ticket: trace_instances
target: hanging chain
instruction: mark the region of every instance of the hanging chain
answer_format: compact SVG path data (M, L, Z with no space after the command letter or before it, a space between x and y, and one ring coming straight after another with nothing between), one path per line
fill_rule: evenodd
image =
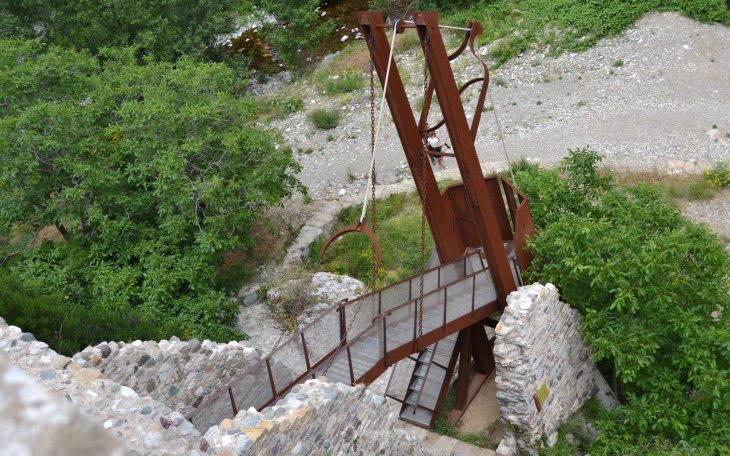
M371 126L371 157L374 157L375 151L375 95L374 72L374 63L371 58L370 65L370 104ZM376 180L375 165L375 161L373 158L372 163L373 165L371 170L370 170L372 182L371 189L371 197L372 201L371 206L371 229L374 234L376 231L376 207L375 184ZM367 290L371 291L374 289L377 276L377 271L374 270L371 275ZM374 245L372 249L376 249Z
M418 332L419 338L422 336L424 298L424 284L425 262L425 234L426 212L426 205L425 201L426 195L426 186L425 188L426 181L425 177L428 158L424 152L422 160L422 184L423 200L421 209L421 241L420 264L420 286L419 319L419 327Z
M427 148L423 148L421 181L422 193L421 218L421 240L420 275L419 324L418 333L419 339L422 335L424 298L424 284L425 262L425 235L426 213L426 170L428 159ZM428 67L427 63L428 49L428 36L427 34L424 41L425 45L425 57L423 77L424 96L424 100L427 93L428 83Z

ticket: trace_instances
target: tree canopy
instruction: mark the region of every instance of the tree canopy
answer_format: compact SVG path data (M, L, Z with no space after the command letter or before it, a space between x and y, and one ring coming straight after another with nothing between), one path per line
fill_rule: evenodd
M139 64L134 48L100 49L101 61L89 55L33 41L5 40L0 42L0 227L7 253L20 252L7 263L14 274L29 281L40 280L47 292L60 292L68 305L81 306L93 314L122 316L133 322L153 322L157 332L184 336L231 337L236 309L215 285L217 253L251 245L250 229L262 211L298 191L306 191L294 176L300 168L289 149L275 145L272 134L254 124L258 110L255 100L237 97L232 90L232 71L224 65L200 63L184 55L175 64L150 61ZM7 244L51 225L55 225L65 239L28 250Z
M601 176L595 168L600 156L587 150L572 151L560 168L552 170L534 169L517 173L519 184L528 197L540 235L529 243L536 256L528 279L555 283L565 300L582 312L586 342L595 348L594 358L614 371L618 381L618 391L624 405L613 412L603 424L613 437L625 433L661 436L703 444L729 445L730 427L730 313L730 259L718 238L708 228L687 219L651 186L621 187L612 185L610 176Z
M94 53L104 47L134 46L143 55L152 55L161 60L173 60L182 55L199 55L207 47L216 43L216 37L233 31L240 12L246 10L248 2L241 0L166 0L130 1L108 0L99 1L87 0L70 1L66 0L0 0L0 37L23 38L42 37L45 42L67 46L73 45L77 50L88 50Z

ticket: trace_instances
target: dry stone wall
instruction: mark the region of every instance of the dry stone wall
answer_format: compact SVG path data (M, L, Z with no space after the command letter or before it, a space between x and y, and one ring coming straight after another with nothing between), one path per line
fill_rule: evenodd
M111 380L158 401L185 415L196 408L209 396L260 359L260 354L245 341L240 342L232 341L227 344L220 344L206 340L201 343L196 339L182 341L174 337L169 340L125 343L121 342L102 343L94 347L89 347L74 356L72 360L73 364L85 368L94 368Z
M59 456L93 455L104 456L122 456L128 454L122 440L105 433L101 426L86 419L80 411L39 384L4 355L0 354L0 456L26 456L52 454Z
M273 406L257 411L252 408L209 428L203 435L180 412L191 406L185 401L205 395L206 382L216 382L215 375L229 376L260 358L256 350L241 343L215 344L211 342L181 341L106 343L87 349L71 358L56 353L45 343L0 319L0 443L0 455L59 455L94 454L116 456L171 455L246 455L291 454L297 455L348 454L429 455L417 438L392 426L396 417L383 406L385 399L370 392L361 385L355 387L329 383L322 377L299 386ZM174 386L179 390L173 394L169 390Z
M557 429L565 420L601 389L608 390L604 381L597 381L594 362L591 358L592 348L583 343L579 312L559 300L558 290L551 284L544 285L536 284L519 288L508 297L506 307L496 328L494 351L496 370L497 395L502 419L522 430L522 437L507 435L497 454L515 454L517 446L528 447L544 434L548 437L548 443L553 444L557 438Z
M284 454L289 455L341 455L346 454L365 455L427 455L432 454L422 446L418 437L401 430L394 430L394 420L398 418L386 408L384 398L374 394L362 385L352 387L341 384L329 383L324 376L297 386L274 406L265 408L259 412L254 409L239 412L235 419L227 419L207 431L201 442L201 449L214 448L218 455L232 456L241 454L264 455Z

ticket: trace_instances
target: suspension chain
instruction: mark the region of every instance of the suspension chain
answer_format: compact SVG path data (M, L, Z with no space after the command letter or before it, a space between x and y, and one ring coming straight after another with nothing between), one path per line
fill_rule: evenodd
M426 183L425 177L427 164L428 160L425 151L422 160L422 190L424 195L421 210L421 240L420 263L420 285L419 318L419 322L418 335L420 339L423 333L422 325L423 327L424 290L425 257L425 234L426 212L426 205L425 201L426 195L425 183Z
M425 234L426 212L426 181L425 177L427 164L429 160L426 147L423 149L422 164L421 185L422 189L421 226L420 284L419 305L419 324L418 333L419 339L422 335L424 298L424 284L425 262ZM428 35L425 36L425 55L423 78L424 100L427 93L428 83L428 67L427 63L428 51Z
M370 65L370 103L371 125L371 156L374 156L375 152L375 95L374 72L374 64L371 58ZM370 171L372 180L371 193L371 197L372 201L371 206L371 229L375 234L376 230L376 206L375 185L376 179L375 166L375 162L373 159L373 165ZM377 272L374 271L371 275L370 282L367 288L371 291L374 289Z

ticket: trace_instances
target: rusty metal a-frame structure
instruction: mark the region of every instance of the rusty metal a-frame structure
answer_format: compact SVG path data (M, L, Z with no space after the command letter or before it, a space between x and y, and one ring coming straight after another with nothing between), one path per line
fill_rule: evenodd
M390 47L385 33L394 26L384 22L382 12L360 12L358 18L418 190L435 243L439 261L423 273L352 300L339 302L207 398L201 395L195 402L197 408L185 416L202 431L251 407L260 410L275 403L303 381L325 375L329 381L348 384L373 382L391 366L395 368L388 387L388 396L402 403L401 418L423 427L432 427L442 408L452 375L458 361L457 403L449 421L457 421L495 364L484 325L497 325L489 316L505 308L507 296L521 280L520 270L529 266L533 257L523 249L526 236L534 234L527 198L504 177L483 175L474 144L489 80L487 66L482 62L484 77L465 82L459 90L449 64L468 47L478 60L474 42L483 29L473 20L460 47L449 56L446 51L435 12L414 12L411 26L400 20L395 25L397 33L413 27L417 30L431 78L425 90L424 105L417 123L394 60L390 61L390 77L386 79ZM453 147L453 155L458 165L464 183L452 185L440 192L424 146L425 134L445 124ZM459 93L472 85L482 83L470 126ZM425 125L434 92L438 97L443 120L430 129ZM479 375L469 384L470 360L474 360ZM397 368L408 358L416 366L410 371ZM390 386L399 382L404 386L398 391Z
M477 53L474 42L484 30L478 22L470 21L460 47L449 56L446 49L438 22L438 12L412 12L413 20L408 26L403 20L390 24L384 23L382 12L369 11L358 13L359 24L370 51L372 62L384 89L389 108L426 214L441 265L459 259L469 248L480 248L488 265L500 310L506 305L506 296L517 288L508 257L513 252L522 268L528 267L532 259L530 254L523 249L526 235L535 234L526 198L517 215L515 188L502 179L504 196L500 188L500 180L495 176L484 178L475 147L475 142L489 81L489 70ZM446 381L442 380L427 427L432 427L442 407L454 366L459 358L456 408L449 420L457 421L478 389L494 367L492 346L487 340L484 324L494 325L496 320L485 320L459 331L448 365L441 365ZM424 94L424 103L417 123L394 59L390 63L390 74L386 81L386 72L391 54L386 32L394 27L399 34L408 28L415 28L424 54L428 72L431 77ZM426 152L424 140L428 133L442 126L446 126L454 152L446 155L456 158L463 183L451 186L441 195L431 166L423 166ZM468 48L483 68L485 76L464 82L459 90L450 63ZM482 84L470 125L459 94L474 84ZM434 90L438 98L443 119L434 127L428 128L427 121ZM425 385L418 385L419 370L424 372L423 357L419 355L409 383L422 390ZM415 415L418 407L406 394L402 399L401 418L408 419L407 408ZM473 357L478 374L470 389L469 384L470 362ZM511 228L504 202L509 206L514 232ZM423 426L427 424L423 418L408 420ZM417 346L416 350L421 354L426 347ZM420 373L426 383L426 374Z

